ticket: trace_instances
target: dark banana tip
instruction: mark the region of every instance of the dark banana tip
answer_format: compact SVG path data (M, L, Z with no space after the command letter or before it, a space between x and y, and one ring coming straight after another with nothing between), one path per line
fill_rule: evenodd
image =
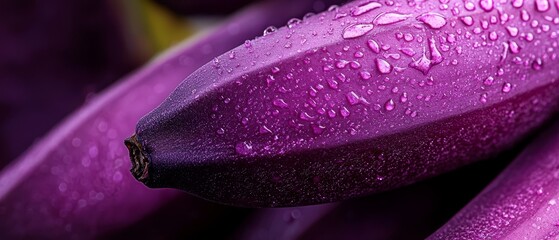
M148 170L149 166L149 160L146 155L141 145L137 139L136 135L133 135L124 142L129 151L130 157L132 164L131 172L134 177L139 181L145 183L147 181L149 174Z

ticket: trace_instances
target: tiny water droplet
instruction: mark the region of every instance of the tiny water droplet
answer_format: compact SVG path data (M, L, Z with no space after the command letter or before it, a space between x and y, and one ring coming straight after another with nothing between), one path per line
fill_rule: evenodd
M431 64L434 65L441 63L443 60L442 54L439 51L436 46L436 42L433 36L429 40L429 47L431 54Z
M512 0L512 3L513 7L517 8L521 8L524 4L524 0Z
M346 118L347 117L350 115L350 111L345 107L342 107L340 110L340 115L341 113L342 117Z
M287 26L288 28L292 28L297 25L301 23L301 20L297 18L293 18L291 19L287 22Z
M385 60L377 58L376 61L377 69L380 73L385 74L387 74L391 72L392 70L392 66Z
M370 73L366 71L362 71L358 74L360 74L360 76L363 80L367 80L371 79L372 76L371 73Z
M354 24L347 27L343 30L342 38L346 39L350 39L360 37L368 33L374 29L374 25L369 23L361 23L359 24Z
M371 39L367 41L367 44L370 49L375 53L380 53L380 47L378 43L374 40Z
M352 10L351 12L353 16L359 16L373 10L381 7L382 6L380 3L376 2L370 2L360 5Z
M400 51L406 55L410 57L412 57L416 54L414 50L411 48L401 48Z
M548 0L535 0L536 6L536 10L540 12L544 12L549 10L550 7L549 2Z
M326 127L325 126L317 125L312 125L313 133L319 135L321 134L325 131Z
M300 114L300 118L301 120L310 121L314 120L317 117L312 116L306 112L301 112Z
M410 63L409 66L420 71L425 75L429 72L431 65L431 61L426 57L425 52L420 58Z
M288 106L288 104L282 99L276 99L274 100L273 101L273 105L274 105L281 108L287 108Z
M494 78L491 76L487 77L484 81L484 83L486 86L490 86L493 85L494 81Z
M263 32L263 36L266 36L278 30L277 29L277 28L273 26L270 26L266 28Z
M467 1L464 6L467 11L473 11L475 10L475 6L474 3Z
M360 103L360 97L354 92L352 91L346 94L346 98L350 105L356 105Z
M535 59L532 63L532 69L537 70L538 70L542 69L544 64L542 59L540 58Z
M509 33L510 36L515 37L518 35L519 31L520 30L516 27L511 26L507 26L506 28L508 33Z
M412 16L408 14L404 14L393 12L385 12L380 14L374 19L373 23L377 25L385 25L392 24L403 21L407 20L407 19Z
M467 16L460 18L463 23L468 26L472 26L474 22L473 18L470 16Z
M481 94L480 99L479 99L481 103L487 103L487 101L488 95L486 93L482 93L484 94Z
M514 41L510 41L509 44L509 48L511 53L515 54L520 52L520 48L518 44Z
M417 20L429 26L430 28L435 29L439 29L446 25L448 23L447 22L444 16L440 14L436 13L430 13L432 12L428 13L424 13L417 17Z
M531 16L530 18L530 15L527 10L523 9L522 8L521 15L521 19L526 22L530 20Z
M267 126L263 125L259 127L259 132L260 134L264 134L273 133Z
M507 93L509 93L512 89L512 84L507 82L505 83L504 84L502 88L502 92Z
M487 12L488 12L492 11L494 7L494 3L493 0L480 0L480 2L479 3L481 8Z
M389 99L385 104L385 110L390 111L394 110L395 108L395 101L394 103L393 99Z
M253 148L251 144L250 143L245 141L246 142L241 142L237 143L235 147L237 154L241 155L245 155L245 156L250 154L253 152Z

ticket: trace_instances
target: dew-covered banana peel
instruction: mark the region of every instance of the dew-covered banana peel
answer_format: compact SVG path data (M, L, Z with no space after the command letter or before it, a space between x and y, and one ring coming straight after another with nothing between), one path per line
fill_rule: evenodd
M558 42L558 9L554 6L536 8L533 2L525 2L521 8L514 4L488 1L480 5L452 0L448 3L395 1L391 4L357 1L304 19L290 21L286 27L276 30L269 28L264 36L246 43L215 59L191 75L157 108L138 122L135 135L127 141L134 164L133 174L148 186L178 188L203 198L227 204L255 207L293 206L336 201L402 186L490 156L513 144L556 111L559 99Z
M447 223L428 239L557 239L559 233L559 124L557 124L534 142L502 173L479 195Z

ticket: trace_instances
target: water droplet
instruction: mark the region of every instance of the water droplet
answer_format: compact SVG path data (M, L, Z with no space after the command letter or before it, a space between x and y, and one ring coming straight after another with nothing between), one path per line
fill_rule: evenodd
M336 117L337 114L336 111L335 111L331 109L331 110L328 111L328 115L331 119L332 118Z
M364 57L364 53L360 51L356 51L354 54L354 57L357 58L363 58Z
M479 101L482 103L487 103L487 101L488 95L486 93L482 93L484 94L481 94Z
M493 32L490 32L489 37L490 40L495 41L498 39L498 35L495 31L491 31Z
M412 57L416 54L414 50L411 48L401 48L400 51L406 55L410 57Z
M353 16L359 16L373 10L381 7L382 6L380 3L376 2L370 2L360 5L352 10L351 12Z
M278 30L277 29L277 28L273 26L270 26L266 28L263 32L263 36L266 36Z
M235 147L237 154L242 155L248 155L252 153L253 149L252 145L248 142L238 142Z
M473 11L475 10L475 6L474 3L467 1L464 6L467 11Z
M367 44L370 49L375 53L380 53L380 47L378 43L374 40L371 39L367 41Z
M366 71L362 71L358 74L360 74L360 76L363 80L367 80L371 79L372 76L371 73L370 73Z
M350 111L345 107L342 107L340 110L340 114L345 118L349 116L350 115Z
M282 99L276 99L274 100L273 101L273 105L274 105L281 108L287 108L288 106L288 104Z
M328 78L330 79L327 79L328 84L330 88L334 89L338 89L338 82L336 80L332 79Z
M492 11L494 7L494 3L493 0L480 0L480 2L479 3L481 8L487 12L488 12Z
M521 14L521 18L524 22L525 20L525 22L530 20L530 14L524 9L522 9Z
M395 108L395 101L394 103L393 99L389 99L385 104L385 110L390 111L394 110Z
M366 34L374 29L374 25L373 24L365 23L362 23L358 24L350 25L343 30L343 35L341 36L345 39L350 39L360 37Z
M271 133L269 134L273 133L267 126L263 125L259 127L259 133L262 134L266 134Z
M347 76L346 78L345 74L341 73L337 73L336 76L337 79L342 82L346 82Z
M462 17L461 20L464 24L468 26L472 26L474 22L472 17L470 16L464 16L466 17Z
M324 132L326 128L325 126L317 125L312 125L313 133L317 134L318 135L322 134Z
M361 64L360 63L356 61L352 61L351 63L350 61L350 67L353 69L357 69L361 68Z
M520 30L516 27L511 26L507 26L506 28L508 33L509 33L510 36L515 37L518 35L519 31Z
M327 10L327 11L332 12L338 11L339 10L339 6L337 5L331 5Z
M346 98L350 105L356 105L360 103L360 97L354 92L352 91L346 94Z
M392 66L385 60L377 58L376 61L377 69L380 73L385 74L387 74L391 72L392 70Z
M244 43L245 48L251 48L252 46L252 42L250 40L246 40Z
M300 118L301 120L310 121L314 120L317 117L312 116L306 112L301 112L300 114Z
M430 69L431 65L431 62L423 52L423 55L418 59L409 64L409 66L420 71L425 75L427 74Z
M535 59L532 63L532 69L537 70L538 70L542 69L544 64L542 59L540 58Z
M292 28L297 25L301 23L301 20L297 18L293 18L291 19L287 22L287 26L288 28Z
M408 33L407 33L405 34L404 35L404 40L408 42L410 42L414 40L414 38L412 34Z
M443 60L443 58L436 46L436 42L433 36L429 40L429 47L431 54L431 64L434 65L441 63Z
M512 89L512 84L507 82L505 83L504 84L502 88L502 92L507 93L509 93Z
M440 14L436 13L424 13L417 17L417 20L427 25L431 28L435 29L439 29L446 25L448 23L447 22L444 16Z
M535 0L536 6L536 10L540 12L544 12L549 10L550 6L549 5L549 1L547 0Z
M512 3L513 7L517 8L521 8L524 4L524 0L512 0Z
M387 12L379 14L374 20L373 23L377 25L385 25L392 24L403 21L407 20L407 19L412 16L408 14L403 14L392 12Z
M509 44L510 52L514 54L519 53L521 49L518 44L514 41L510 41Z
M405 103L408 101L408 95L405 91L400 97L400 102Z
M487 77L484 81L484 84L487 86L491 86L494 82L494 78L491 76Z
M349 63L349 61L344 60L340 60L336 62L336 66L338 69L342 69L346 67Z
M511 0L512 6L516 8L521 8L524 4L524 0Z

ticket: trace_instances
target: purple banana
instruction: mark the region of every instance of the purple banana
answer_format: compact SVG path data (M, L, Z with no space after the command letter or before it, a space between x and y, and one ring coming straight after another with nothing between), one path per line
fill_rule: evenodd
M432 235L429 239L557 239L559 233L559 124L556 125L534 142L502 173L480 194L445 225Z
M309 9L312 1L304 1L297 5L286 5L279 1L268 1L246 9L206 36L179 47L166 55L158 59L94 99L87 105L61 124L20 158L0 172L0 239L25 238L85 239L92 238L135 222L163 205L176 196L177 191L150 191L125 173L130 167L129 162L124 160L127 156L126 148L119 143L132 132L136 121L165 98L177 84L205 62L241 43L247 38L254 36L266 26L287 21L294 14L302 14ZM182 204L192 204L193 209L201 206L192 199Z
M127 140L133 163L133 175L148 186L178 188L203 198L227 204L254 207L294 206L336 201L390 189L420 180L490 156L512 145L556 111L559 100L559 72L555 67L559 62L557 55L559 30L556 6L536 7L534 2L525 2L521 8L513 4L482 0L480 4L451 0L447 3L398 1L380 2L358 1L301 20L292 20L282 29L267 28L263 37L250 41L213 60L191 75L157 108L138 122L135 135Z

